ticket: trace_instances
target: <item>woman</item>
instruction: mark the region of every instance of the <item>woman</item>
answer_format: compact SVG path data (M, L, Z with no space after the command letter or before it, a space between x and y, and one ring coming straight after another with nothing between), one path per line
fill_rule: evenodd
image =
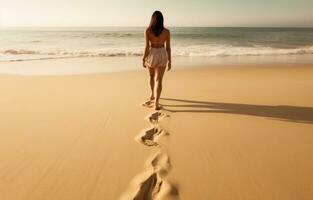
M159 101L162 89L162 82L164 73L167 65L168 65L168 72L171 68L171 58L170 35L170 31L164 27L164 21L162 13L159 11L155 11L151 17L151 21L149 26L145 32L145 49L143 59L143 67L149 69L151 94L147 103L145 104L149 105L155 99L155 104L154 106L155 110L160 110Z

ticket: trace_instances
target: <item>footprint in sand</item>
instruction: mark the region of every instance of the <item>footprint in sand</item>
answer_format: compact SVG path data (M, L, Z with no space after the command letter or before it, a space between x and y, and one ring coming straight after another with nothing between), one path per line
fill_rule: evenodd
M145 169L140 175L136 176L131 185L129 192L125 193L123 200L156 200L175 199L179 199L179 196L177 187L167 181L166 178L171 167L169 156L160 149L160 152L155 155L152 159L148 159L145 165ZM157 142L158 137L162 135L168 135L168 133L163 129L159 127L159 121L165 117L169 117L170 116L160 111L156 111L148 115L147 120L154 126L145 130L140 134L136 138L136 140L147 146L160 146ZM148 100L144 103L142 105L146 107L153 108L153 101Z
M166 114L163 112L157 111L155 112L154 112L148 115L146 118L150 123L155 124L156 124L161 120L166 117L168 117L170 116Z
M161 152L157 154L151 162L151 166L153 167L154 171L155 171L161 176L159 177L164 177L169 173L167 172L171 169L171 165L170 160L167 154Z
M147 180L146 180L141 184L139 189L137 193L133 199L136 200L150 200L155 199L155 197L158 193L160 190L162 183L158 177L157 173L154 173L150 175Z
M129 200L162 200L169 199L174 200L179 198L178 188L175 186L166 181L161 179L158 173L153 173L146 179L141 183L134 196L130 196Z
M136 185L137 185L133 191L129 193L128 199L139 200L154 200L163 199L166 197L172 197L169 199L175 199L175 197L178 197L178 192L177 187L172 185L164 179L168 173L171 167L169 158L167 154L160 152L154 156L152 160L149 159L147 164L149 168L146 172L136 177Z
M153 108L154 104L154 101L152 100L148 100L144 102L141 104L141 105L145 107L152 108Z
M160 145L156 142L158 137L162 135L167 135L167 132L164 130L158 127L152 127L148 129L143 131L139 136L138 135L136 139L138 142L138 140L142 143L147 146L156 146Z

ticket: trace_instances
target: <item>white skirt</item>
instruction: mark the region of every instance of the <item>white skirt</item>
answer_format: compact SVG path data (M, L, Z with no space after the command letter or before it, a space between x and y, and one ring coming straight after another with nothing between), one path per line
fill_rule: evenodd
M165 48L166 47L161 47L163 48L151 48L149 51L149 53L145 60L145 64L146 66L151 68L160 67L166 67L166 66L168 62L168 57L167 52Z

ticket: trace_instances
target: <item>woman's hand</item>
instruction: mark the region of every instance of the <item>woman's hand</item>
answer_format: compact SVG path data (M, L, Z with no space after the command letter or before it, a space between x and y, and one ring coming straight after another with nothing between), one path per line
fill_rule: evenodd
M167 71L170 71L171 69L171 62L168 63L168 67Z
M143 68L146 68L145 62L145 58L144 57L142 61L144 62L142 64Z

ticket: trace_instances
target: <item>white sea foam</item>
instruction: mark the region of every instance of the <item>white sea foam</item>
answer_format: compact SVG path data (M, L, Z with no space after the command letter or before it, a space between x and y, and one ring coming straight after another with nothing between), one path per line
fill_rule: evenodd
M27 49L12 49L0 50L0 60L4 61L29 60L44 59L71 58L86 57L114 57L137 56L142 56L143 52L142 48L126 48L121 47L119 48L106 48L86 50L59 50L43 51ZM284 49L280 48L264 47L244 47L222 46L206 46L201 45L197 46L172 47L172 56L195 57L212 57L235 56L251 56L274 55L294 55L313 54L313 46L306 47L300 48L292 48Z

